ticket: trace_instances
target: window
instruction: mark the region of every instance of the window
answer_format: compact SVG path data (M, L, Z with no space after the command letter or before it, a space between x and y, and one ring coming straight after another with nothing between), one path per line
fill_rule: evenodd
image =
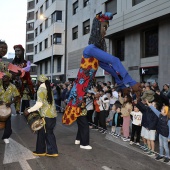
M89 4L89 0L84 0L84 7L85 7Z
M27 15L27 20L35 19L34 18L34 12L28 12Z
M34 1L30 1L29 3L28 1L28 9L32 8L33 6L34 8Z
M35 47L35 54L37 54L37 44Z
M38 10L36 13L36 17L35 15L37 21L38 17Z
M76 1L73 5L73 15L77 13L78 7L78 1Z
M61 44L61 33L56 33L52 36L55 36L53 37L54 39L54 44Z
M33 55L28 55L27 58L29 61L33 61Z
M36 72L36 67L35 66L31 66L31 71L29 72Z
M117 57L121 60L119 61L124 61L125 47L125 42L124 38L120 38L122 39L118 39L116 42L116 57Z
M42 49L42 42L40 42L39 45L39 50L41 53Z
M37 37L38 33L37 29L38 30L36 27L35 32L35 37Z
M34 22L30 22L32 23L27 23L27 28L29 29L33 29L34 27Z
M51 24L55 22L56 18L56 10L55 12L51 14Z
M62 11L56 11L56 21L62 21Z
M40 63L40 74L42 74L42 63Z
M48 48L48 38L45 39L44 47L45 49Z
M33 49L33 44L28 44L27 46L27 50L30 51L34 50Z
M40 34L42 31L42 23L40 26Z
M46 0L45 3L46 10L49 6L49 0Z
M39 0L36 0L36 4L37 4Z
M105 8L106 6L106 11L109 12L114 13L112 14L117 14L117 0L108 0L105 5L106 5Z
M48 17L45 21L45 29L48 28Z
M45 65L45 74L48 74L48 62L46 60Z
M144 32L144 39L143 44L144 48L143 52L144 50L144 54L143 57L148 57L157 56L158 54L158 30L156 27L155 29L149 30Z
M43 14L43 4L40 8L40 15Z
M134 6L146 0L132 0L132 6Z
M33 40L34 36L34 33L29 33L31 34L27 34L27 40Z
M72 31L73 40L78 38L78 26L77 26L73 28Z
M58 57L57 60L57 72L61 72L61 57Z
M56 1L54 0L52 0L52 3Z
M51 46L53 42L52 38L52 34L51 36Z
M86 20L88 21L83 22L83 35L88 34L90 31L90 19Z

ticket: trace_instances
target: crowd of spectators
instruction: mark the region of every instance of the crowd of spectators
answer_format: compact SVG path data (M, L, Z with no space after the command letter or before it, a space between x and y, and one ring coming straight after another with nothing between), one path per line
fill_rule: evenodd
M162 159L165 163L169 162L170 157L169 152L168 141L170 141L170 116L169 112L170 96L170 84L164 84L163 88L160 89L157 82L148 83L142 82L141 83L142 90L140 99L137 99L135 95L130 88L130 94L124 95L121 89L117 86L112 84L108 81L107 83L103 82L98 82L88 91L84 97L84 100L86 104L87 113L87 117L89 124L90 129L98 131L102 134L108 133L117 138L121 138L125 142L129 142L130 146L131 145L135 144L140 146L148 156L154 156L156 160ZM56 85L52 84L55 102L56 102L56 107L58 112L63 112L66 105L69 94L72 87L72 82L66 82L68 83L60 84ZM159 141L159 153L157 156L155 153L155 138L157 137Z

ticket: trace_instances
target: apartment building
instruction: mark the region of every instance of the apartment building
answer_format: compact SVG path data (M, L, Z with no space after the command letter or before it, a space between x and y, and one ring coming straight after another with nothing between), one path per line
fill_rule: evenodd
M34 51L34 9L35 5L34 0L27 0L27 13L26 30L26 39L25 56L26 60L32 61L30 62L32 63L30 72L32 80L35 81L36 81L37 75L37 67L34 63L33 65Z
M52 82L61 81L65 81L65 54L64 56L65 50L65 0L36 0L32 2L34 2L34 6L33 15L34 20L33 25L34 23L33 34L33 63L37 66L37 70L36 74L38 75L41 74L45 74L51 81Z
M125 67L133 78L137 81L157 81L161 86L165 83L170 82L169 76L170 72L169 68L170 66L170 40L168 35L170 34L170 0L100 0L102 1L94 0L71 0L67 1L68 5L67 12L67 49L66 53L67 57L67 78L70 79L76 78L77 73L79 66L83 49L87 45L90 33L89 30L92 23L92 20L96 14L107 11L115 14L111 22L107 32L108 43L107 44L109 53L118 57L119 57ZM99 69L96 76L97 80L101 80L105 81L110 76L100 69Z

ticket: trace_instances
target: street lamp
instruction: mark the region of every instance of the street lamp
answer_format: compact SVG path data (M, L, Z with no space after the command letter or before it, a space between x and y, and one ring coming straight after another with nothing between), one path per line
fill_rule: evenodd
M54 83L52 82L53 80L53 64L54 66L53 60L54 56L53 58L53 54L54 40L54 35L53 37L54 31L54 21L52 24L53 28L52 33L52 48L51 61L51 74L50 75L51 83ZM47 17L45 17L42 15L41 14L39 18L42 20L47 19ZM48 19L51 19L49 16Z

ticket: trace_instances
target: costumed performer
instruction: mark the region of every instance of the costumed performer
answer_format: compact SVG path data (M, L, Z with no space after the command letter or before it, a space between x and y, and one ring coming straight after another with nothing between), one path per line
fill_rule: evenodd
M50 82L46 76L45 75L41 75L39 76L38 77L38 85L40 85L37 92L37 100L35 105L27 110L24 111L24 114L27 115L31 112L33 112L39 110L40 116L44 118L45 120L45 126L39 130L38 131L37 136L36 149L33 153L33 155L38 156L46 156L57 157L58 155L58 151L56 141L56 139L53 131L55 126L56 126L56 119L57 115L53 93L51 87ZM47 149L47 153L46 151Z
M73 84L73 88L71 90L67 105L62 119L63 124L71 125L73 122L77 120L78 128L77 136L74 144L80 144L80 148L85 149L93 149L89 144L89 129L87 120L86 116L82 116L82 110L83 98L86 92L90 89L94 79L96 73L99 65L108 72L114 77L117 84L126 92L130 85L134 91L138 93L138 90L140 90L140 84L133 80L128 73L118 58L111 55L106 52L106 46L105 39L106 31L109 25L109 20L113 19L113 14L108 12L104 14L98 15L94 18L92 26L91 34L89 40L89 45L84 49L82 58L79 71L76 79ZM121 79L119 78L121 75Z
M14 103L18 100L19 96L19 93L16 87L16 86L11 83L10 84L10 80L12 76L9 72L4 72L4 74L2 80L2 84L0 86L0 105L4 104L7 106L5 107L10 107L12 103ZM11 124L11 116L9 116L6 121L5 123L5 127L4 132L2 138L3 139L5 143L9 143L9 137L10 137L12 133Z
M16 65L21 68L21 69L25 71L25 75L24 75L21 80L17 75L13 77L15 78L14 83L18 89L18 90L20 93L20 99L19 101L15 103L16 114L19 114L20 110L21 100L21 98L23 94L24 88L24 83L22 82L26 81L28 85L29 89L30 87L31 96L35 95L34 94L34 91L33 84L31 80L30 72L31 66L31 62L29 61L24 60L24 53L25 49L20 44L18 45L14 45L14 47L13 47L15 51L15 57L13 61L12 60L12 64Z

